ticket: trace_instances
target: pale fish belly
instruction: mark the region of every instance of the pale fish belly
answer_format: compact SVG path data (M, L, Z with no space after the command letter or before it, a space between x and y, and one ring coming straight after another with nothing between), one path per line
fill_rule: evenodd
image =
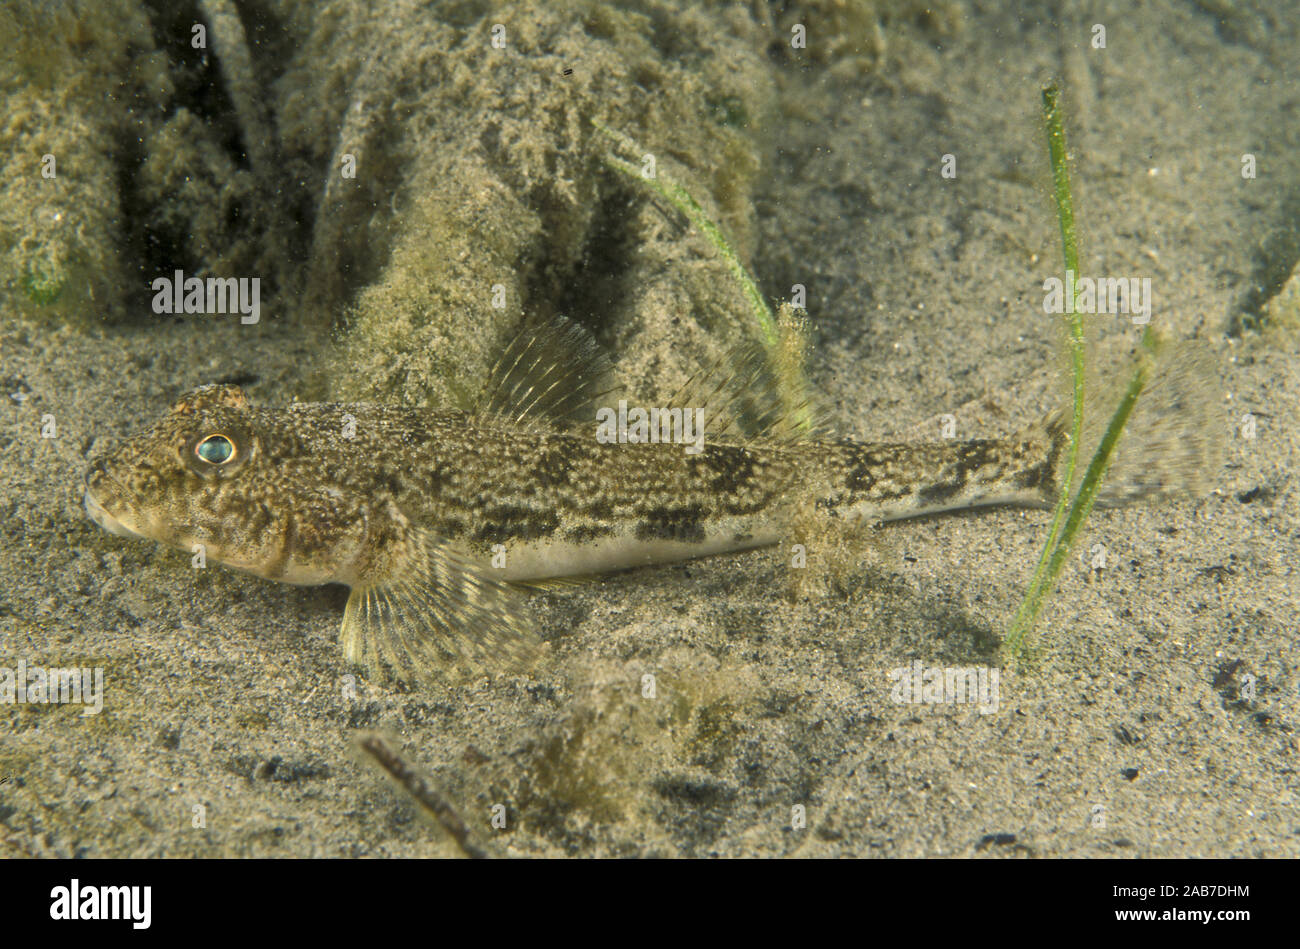
M662 538L639 538L630 532L582 542L553 538L509 544L505 553L505 566L492 574L508 582L514 582L589 575L737 552L773 545L779 542L783 532L767 518L760 519L750 516L725 518L705 526L704 537L698 540L677 540Z

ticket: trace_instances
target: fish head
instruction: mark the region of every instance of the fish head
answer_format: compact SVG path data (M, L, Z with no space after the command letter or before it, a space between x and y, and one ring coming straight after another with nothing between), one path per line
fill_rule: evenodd
M205 386L186 395L157 423L133 436L94 462L86 475L84 504L90 517L105 530L120 536L145 538L185 549L203 543L206 555L223 563L222 554L245 547L253 534L251 521L256 512L246 502L247 492L239 489L255 479L262 448L244 393L237 386Z
M356 534L358 519L339 519L337 511L319 511L319 485L299 475L314 462L286 421L267 410L253 410L240 387L214 384L187 393L160 420L95 461L86 474L84 504L89 516L104 529L119 536L144 538L198 554L200 544L203 558L264 577L294 583L325 583L339 578L339 556L355 551L361 540Z

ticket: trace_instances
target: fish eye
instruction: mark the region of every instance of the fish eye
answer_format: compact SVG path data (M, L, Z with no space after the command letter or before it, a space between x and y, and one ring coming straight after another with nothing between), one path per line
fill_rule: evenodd
M224 465L234 459L236 453L234 443L226 436L222 434L212 434L198 442L194 449L194 453L199 459L214 465Z

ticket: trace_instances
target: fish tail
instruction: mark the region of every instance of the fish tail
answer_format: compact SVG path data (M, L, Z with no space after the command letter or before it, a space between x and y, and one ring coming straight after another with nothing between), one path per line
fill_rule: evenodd
M1206 345L1194 341L1169 345L1137 398L1106 468L1097 496L1097 504L1112 506L1139 500L1203 495L1223 471L1226 430L1219 417L1220 391L1218 371L1212 354ZM1112 394L1109 400L1094 399L1088 404L1075 473L1076 484L1087 469L1112 420L1117 400ZM1055 498L1062 486L1070 438L1071 417L1064 410L1050 414L1041 426L1052 446L1054 476L1049 493Z

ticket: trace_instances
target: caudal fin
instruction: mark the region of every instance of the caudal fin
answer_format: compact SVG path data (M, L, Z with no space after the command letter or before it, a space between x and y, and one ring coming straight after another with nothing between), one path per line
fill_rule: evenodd
M1160 351L1154 373L1138 398L1111 459L1098 494L1098 504L1115 505L1138 499L1204 494L1218 479L1223 471L1226 434L1220 411L1221 389L1216 361L1208 346L1198 341L1170 343ZM1102 400L1093 399L1086 415L1081 452L1076 471L1085 471L1111 420L1117 399L1112 395L1109 406Z

